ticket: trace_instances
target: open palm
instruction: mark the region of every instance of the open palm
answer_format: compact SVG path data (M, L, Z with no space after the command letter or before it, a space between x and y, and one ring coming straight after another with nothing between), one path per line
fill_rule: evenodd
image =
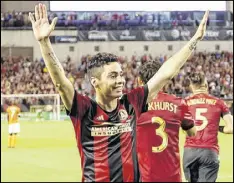
M57 17L53 19L52 23L50 25L48 20L46 6L41 4L35 6L35 15L36 21L34 18L32 14L33 13L29 13L29 17L32 24L33 31L36 39L39 41L43 40L44 39L49 37L52 31L53 31L57 21Z

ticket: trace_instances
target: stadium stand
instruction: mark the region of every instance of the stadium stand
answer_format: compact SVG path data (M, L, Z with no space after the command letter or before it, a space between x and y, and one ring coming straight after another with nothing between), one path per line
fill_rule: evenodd
M229 99L233 97L233 53L227 52L216 52L212 53L200 52L196 52L190 59L177 75L173 79L167 87L167 91L170 93L179 95L184 97L190 93L187 86L187 77L190 72L204 72L208 79L210 92L216 96ZM22 93L31 94L52 94L56 92L43 61L43 59L33 61L26 57L9 57L7 58L1 58L1 93L6 94L18 94ZM76 68L71 58L69 57L62 63L66 73L70 80L78 91L84 94L88 94L90 97L94 97L94 92L87 79L85 79L85 75L86 63L92 55L84 55L79 63L78 68ZM128 91L135 87L135 80L138 74L138 68L142 63L146 62L150 59L154 59L158 60L162 63L167 60L167 55L154 58L150 55L144 55L137 57L133 55L132 58L119 57L120 64L122 63L126 79L126 86L125 91Z
M72 26L77 28L80 30L122 30L128 28L137 30L146 28L147 29L169 29L177 27L183 27L181 28L190 27L196 27L199 23L199 19L203 12L195 11L188 11L156 12L96 12L55 12L48 12L48 16L50 21L55 17L58 17L57 27L64 28ZM31 28L31 24L28 18L28 12L19 12L14 11L10 12L1 12L1 27L7 28L11 27ZM220 27L227 28L233 26L233 19L227 19L224 17L233 17L232 13L228 11L220 11L218 12L213 12L214 19L209 19L208 24L213 27Z

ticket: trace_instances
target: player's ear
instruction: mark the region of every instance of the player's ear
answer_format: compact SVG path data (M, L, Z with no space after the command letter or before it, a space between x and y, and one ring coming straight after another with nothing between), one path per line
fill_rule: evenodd
M140 77L139 78L138 76L137 81L138 86L140 86L144 85L144 84Z
M91 84L95 89L97 86L98 82L96 77L91 77L90 80Z

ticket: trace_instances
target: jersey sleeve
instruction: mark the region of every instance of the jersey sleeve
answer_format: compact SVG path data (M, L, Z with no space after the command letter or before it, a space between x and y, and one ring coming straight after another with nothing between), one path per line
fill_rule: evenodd
M222 100L219 100L219 102L221 109L221 117L223 117L225 115L230 113L230 110L226 103Z
M190 111L188 106L184 100L181 100L181 126L183 130L188 130L192 128L195 124L194 125L194 120L192 116L191 111Z
M132 91L127 94L128 101L132 104L136 111L137 116L139 116L142 112L143 109L146 104L146 103L148 96L148 88L147 84L145 85L137 88L132 90Z
M82 119L84 115L90 106L91 102L89 97L85 96L84 96L80 94L75 90L72 106L71 110L70 111L66 109L66 112L68 116L78 119Z

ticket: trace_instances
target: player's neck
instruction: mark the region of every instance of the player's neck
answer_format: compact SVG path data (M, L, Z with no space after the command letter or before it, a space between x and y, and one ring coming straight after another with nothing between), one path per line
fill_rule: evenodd
M200 93L208 94L208 91L205 89L198 89L193 92L194 96L196 94L202 94Z
M108 112L111 112L116 109L118 100L117 98L111 99L106 97L102 95L98 95L97 93L96 97L96 101L99 106L104 110Z

